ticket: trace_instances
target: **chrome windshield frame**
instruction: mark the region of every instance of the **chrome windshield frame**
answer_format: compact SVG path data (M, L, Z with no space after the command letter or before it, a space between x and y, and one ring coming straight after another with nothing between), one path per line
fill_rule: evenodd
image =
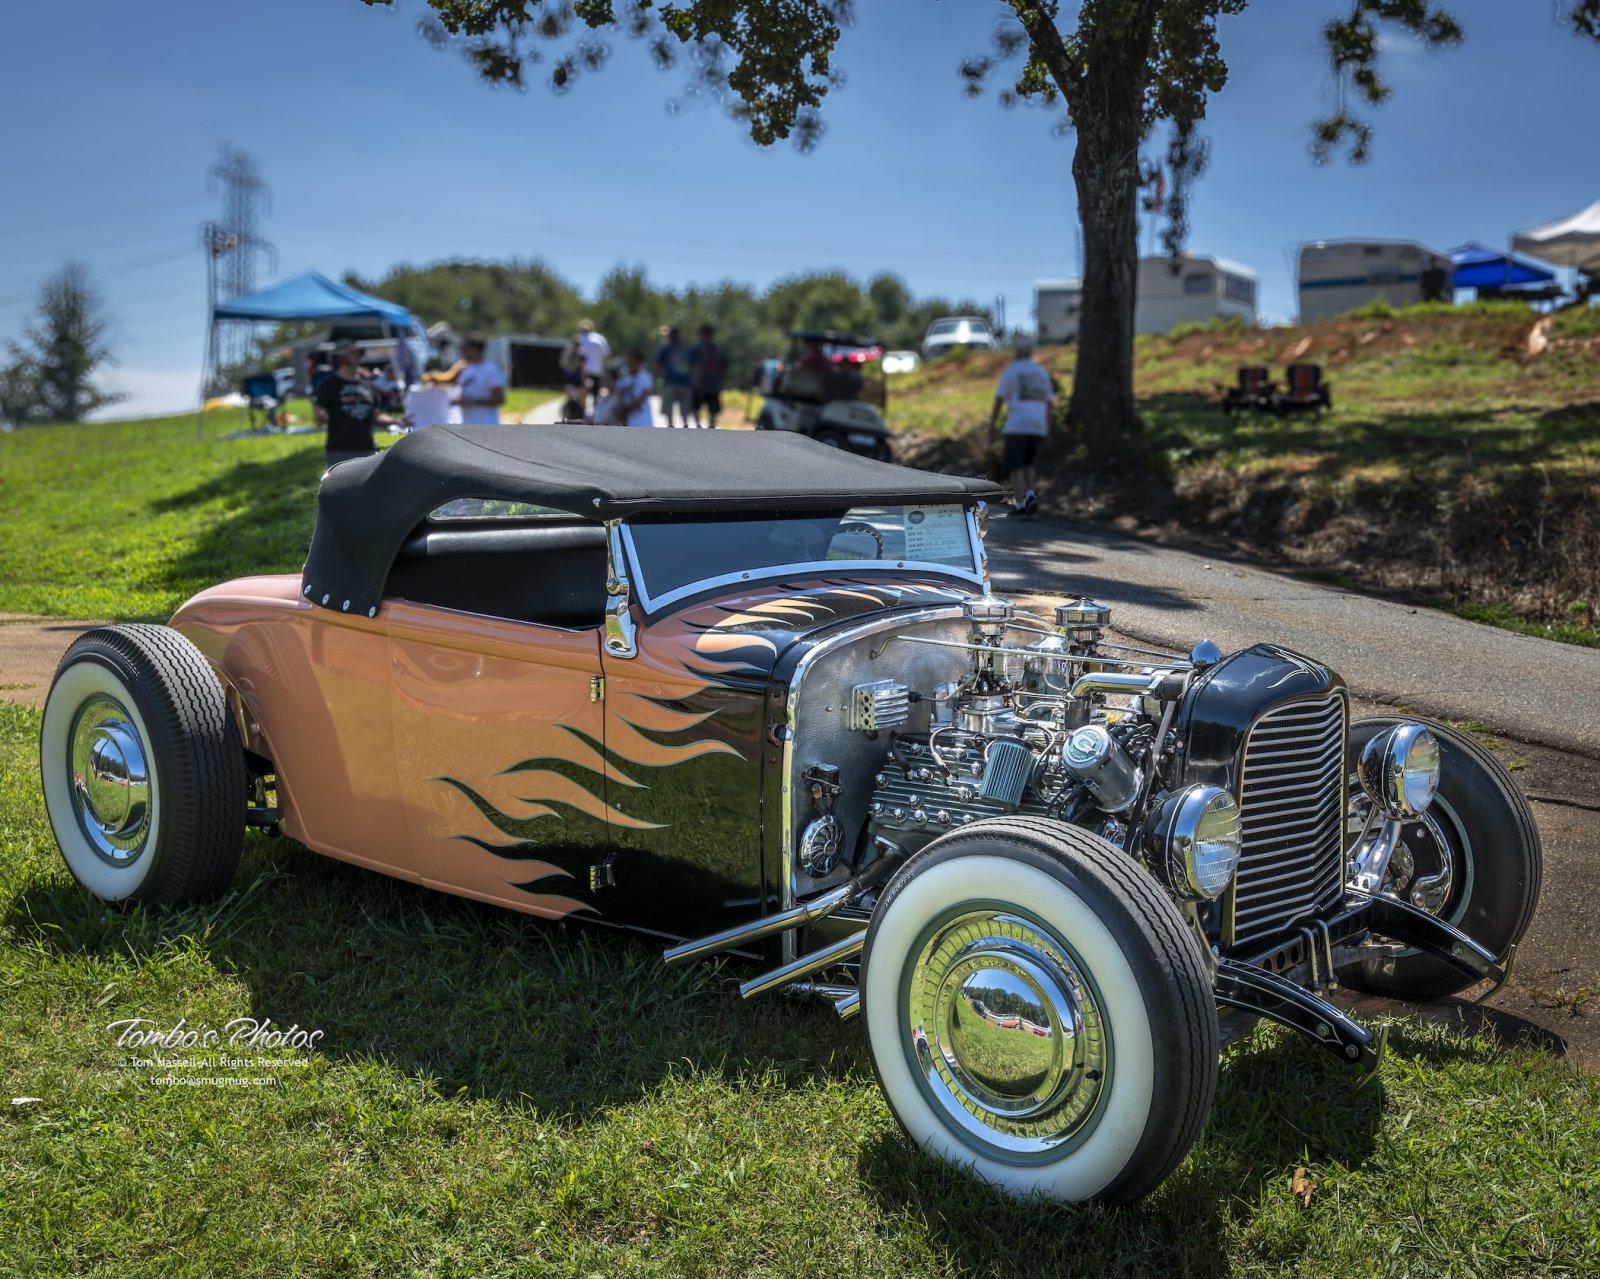
M910 560L845 560L795 561L779 565L703 578L657 595L651 593L637 548L632 527L625 519L618 526L631 570L630 583L634 598L646 613L654 614L679 601L717 588L752 584L804 575L833 576L858 572L942 575L981 588L987 585L987 559L975 508L967 504L963 510L973 568L965 569L937 562Z

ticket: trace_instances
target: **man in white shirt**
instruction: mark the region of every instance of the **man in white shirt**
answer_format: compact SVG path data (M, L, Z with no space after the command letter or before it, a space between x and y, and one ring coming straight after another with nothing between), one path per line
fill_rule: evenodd
M1037 476L1035 463L1040 448L1049 433L1054 390L1049 372L1032 359L1034 344L1031 338L1018 337L1015 343L1015 359L1003 372L997 387L989 424L989 439L992 444L1002 405L1005 409L1003 466L1011 482L1016 516L1033 516L1038 504L1036 493Z
M626 372L617 379L615 393L620 405L619 410L622 422L628 427L654 427L655 423L651 401L653 382L651 375L644 367L642 352L636 349L629 351L626 357Z
M580 323L576 343L582 362L587 390L591 396L598 396L601 378L606 371L611 357L611 350L607 339L595 330L591 320L585 319Z
M464 364L456 380L462 424L498 425L500 421L499 408L505 403L506 385L502 372L494 362L486 358L484 339L476 334L466 334L461 340L461 350Z

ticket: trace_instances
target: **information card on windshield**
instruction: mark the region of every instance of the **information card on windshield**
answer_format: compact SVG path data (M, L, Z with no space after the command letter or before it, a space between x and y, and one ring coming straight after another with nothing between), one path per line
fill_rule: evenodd
M971 550L964 511L960 505L940 505L936 506L905 508L905 559L912 561L947 563L970 563Z

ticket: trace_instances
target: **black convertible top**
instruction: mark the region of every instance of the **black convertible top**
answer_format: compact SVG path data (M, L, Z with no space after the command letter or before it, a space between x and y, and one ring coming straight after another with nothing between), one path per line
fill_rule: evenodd
M335 610L369 612L379 604L387 574L405 538L439 505L460 498L484 498L527 502L602 521L652 513L705 513L765 510L826 511L862 504L970 503L999 498L1003 490L991 481L936 474L867 459L783 431L681 431L565 424L545 426L435 426L408 435L380 454L337 464L321 480L315 529L303 577L305 592L313 602Z

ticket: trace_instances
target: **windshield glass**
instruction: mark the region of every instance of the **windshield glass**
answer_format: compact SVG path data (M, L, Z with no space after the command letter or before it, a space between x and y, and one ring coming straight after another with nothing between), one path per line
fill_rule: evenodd
M959 504L918 506L856 507L841 514L783 513L728 516L652 517L629 520L625 526L644 599L651 607L688 593L709 580L747 575L752 578L777 576L809 564L830 567L846 563L859 567L892 569L922 565L947 569L975 578L977 573L965 510Z

